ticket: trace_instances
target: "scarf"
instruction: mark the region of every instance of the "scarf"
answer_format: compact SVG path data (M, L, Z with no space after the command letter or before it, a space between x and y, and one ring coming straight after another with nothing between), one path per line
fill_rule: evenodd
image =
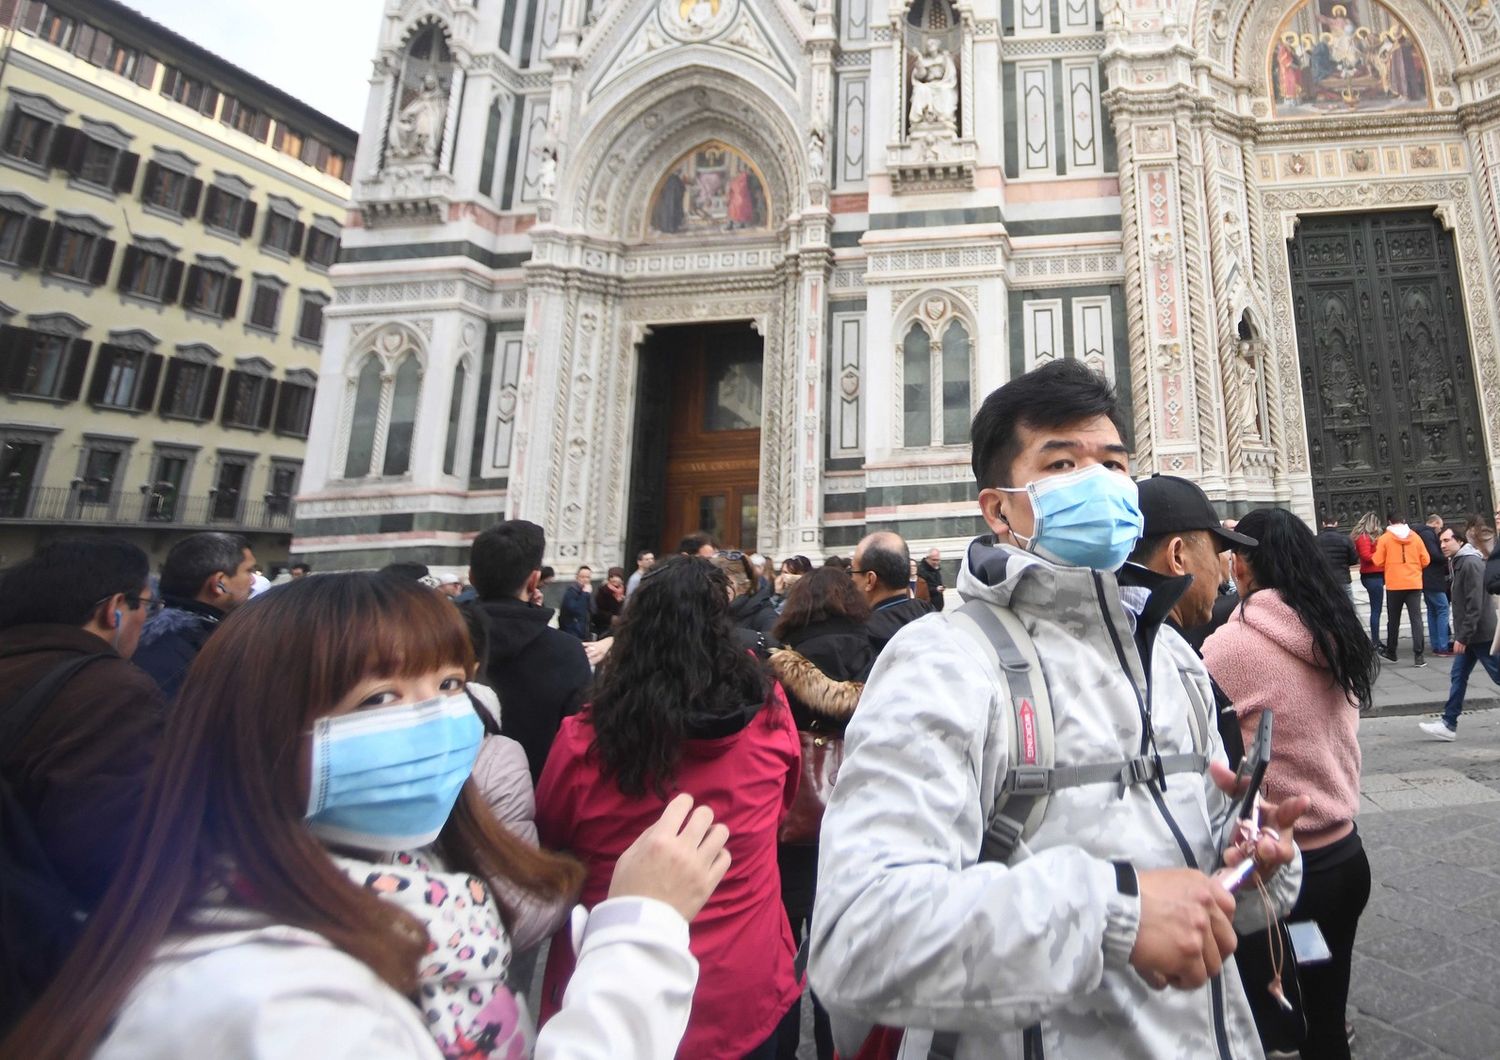
M428 950L420 966L416 1002L442 1055L451 1060L521 1060L532 1055L536 1030L523 998L513 993L504 980L511 958L510 941L486 882L469 874L444 872L424 854L400 852L385 862L367 862L335 854L333 860L350 879L418 918L428 928Z

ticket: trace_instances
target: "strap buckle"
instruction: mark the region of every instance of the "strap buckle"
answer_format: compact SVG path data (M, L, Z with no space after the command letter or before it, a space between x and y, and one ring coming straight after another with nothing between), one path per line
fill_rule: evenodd
M1136 785L1149 783L1155 780L1157 773L1156 760L1148 756L1139 756L1125 762L1120 772L1119 779L1119 797L1123 797L1127 788Z
M1005 791L1022 795L1044 795L1052 792L1053 770L1047 767L1022 765L1013 767L1008 771L1005 782Z
M995 814L992 819L985 833L980 852L980 860L1006 861L1018 846L1024 831L1024 822L1018 822L1003 814Z

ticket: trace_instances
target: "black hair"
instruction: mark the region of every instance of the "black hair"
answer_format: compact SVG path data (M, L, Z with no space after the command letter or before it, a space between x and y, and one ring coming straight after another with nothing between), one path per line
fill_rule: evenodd
M697 555L702 548L709 547L717 549L717 545L711 535L703 531L698 531L684 537L679 543L677 551L682 554Z
M636 555L636 562L638 563L648 555L655 556L654 550L648 549L642 549Z
M1011 485L1011 466L1021 451L1018 429L1055 429L1105 415L1124 436L1124 426L1114 390L1106 378L1073 358L1058 359L1016 378L991 393L983 403L971 426L972 468L980 489Z
M241 535L219 532L204 532L191 535L177 542L169 551L161 571L159 587L162 594L184 599L191 599L197 596L208 578L219 572L233 576L244 559L244 553L251 548L248 540Z
M897 535L890 534L900 545L896 548L884 534L875 534L865 540L859 554L860 570L874 573L879 584L886 589L897 590L908 588L910 579L910 555L906 542Z
M1370 704L1378 666L1373 645L1343 588L1315 545L1313 532L1300 518L1282 508L1255 509L1238 520L1237 531L1257 540L1257 547L1235 546L1234 550L1248 561L1257 589L1276 589L1312 636L1316 651L1328 669L1334 686L1342 689L1356 707Z
M532 573L541 569L541 562L545 548L545 533L540 525L524 520L508 520L484 530L472 542L470 558L470 577L479 599L487 601L515 597Z
M388 564L377 572L379 575L393 577L410 581L418 581L429 576L430 572L429 568L424 564L413 562L403 562L399 561Z
M554 579L556 575L554 568L550 566L542 566L540 569L540 580L544 582Z
M124 594L132 610L141 606L139 597L149 578L149 561L145 551L125 540L101 536L79 536L55 540L0 575L0 629L36 624L81 626L90 620L102 602L117 594Z
M711 561L699 557L672 556L643 576L615 632L615 645L603 663L589 697L588 720L595 730L590 752L625 795L643 796L649 786L663 798L674 780L692 718L724 718L766 698L766 678L754 656L738 646L728 615L729 577Z
M311 565L305 562L299 562L291 565L289 570L294 572L300 569L305 574L309 574L313 571Z

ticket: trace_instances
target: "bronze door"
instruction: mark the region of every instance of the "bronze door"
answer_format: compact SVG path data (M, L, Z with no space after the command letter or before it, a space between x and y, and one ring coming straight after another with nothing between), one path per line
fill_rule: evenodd
M1313 490L1318 517L1330 514L1346 527L1366 512L1398 512L1415 525L1433 511L1454 522L1470 512L1491 512L1482 421L1475 388L1454 241L1430 210L1302 217L1289 254Z

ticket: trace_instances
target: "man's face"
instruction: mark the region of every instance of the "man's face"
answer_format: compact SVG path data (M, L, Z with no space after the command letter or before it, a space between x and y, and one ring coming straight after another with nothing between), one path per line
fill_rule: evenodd
M224 595L219 598L217 605L223 611L230 611L249 600L256 567L256 560L251 550L247 548L242 551L242 560L234 572L230 572L222 579Z
M878 588L878 581L876 575L865 568L863 550L858 550L854 555L850 572L854 586L869 600Z
M712 559L717 555L718 549L713 543L706 543L700 546L696 553L697 557Z
M1181 624L1185 627L1203 625L1211 621L1222 574L1218 540L1211 532L1195 531L1184 535L1181 564L1194 580L1177 606Z
M294 579L299 579L305 576L307 572L305 569L298 567L293 567L290 572L290 576Z
M140 636L150 610L153 599L149 583L142 586L139 595L139 603L135 608L125 607L121 613L115 649L122 658L129 659L137 648Z
M646 553L639 558L638 563L638 569L643 573L652 569L655 563L655 556L651 553Z
M1009 483L1010 487L1023 487L1037 481L1097 464L1129 477L1128 452L1115 426L1107 416L1100 416L1058 428L1033 428L1023 424L1016 429L1020 450L1010 468ZM981 511L992 531L1000 533L1007 523L1014 533L1028 540L1034 535L1035 519L1027 494L990 488L980 492Z
M462 585L456 582L443 582L440 587L442 592L450 598L455 598L461 594L463 590Z
M941 552L935 548L929 551L926 557L926 561L929 566L933 568L938 568L941 564Z
M575 580L577 585L582 588L588 588L591 583L591 570L585 567L578 570Z
M1463 545L1451 529L1444 529L1439 538L1439 545L1444 555L1449 558L1454 557Z

